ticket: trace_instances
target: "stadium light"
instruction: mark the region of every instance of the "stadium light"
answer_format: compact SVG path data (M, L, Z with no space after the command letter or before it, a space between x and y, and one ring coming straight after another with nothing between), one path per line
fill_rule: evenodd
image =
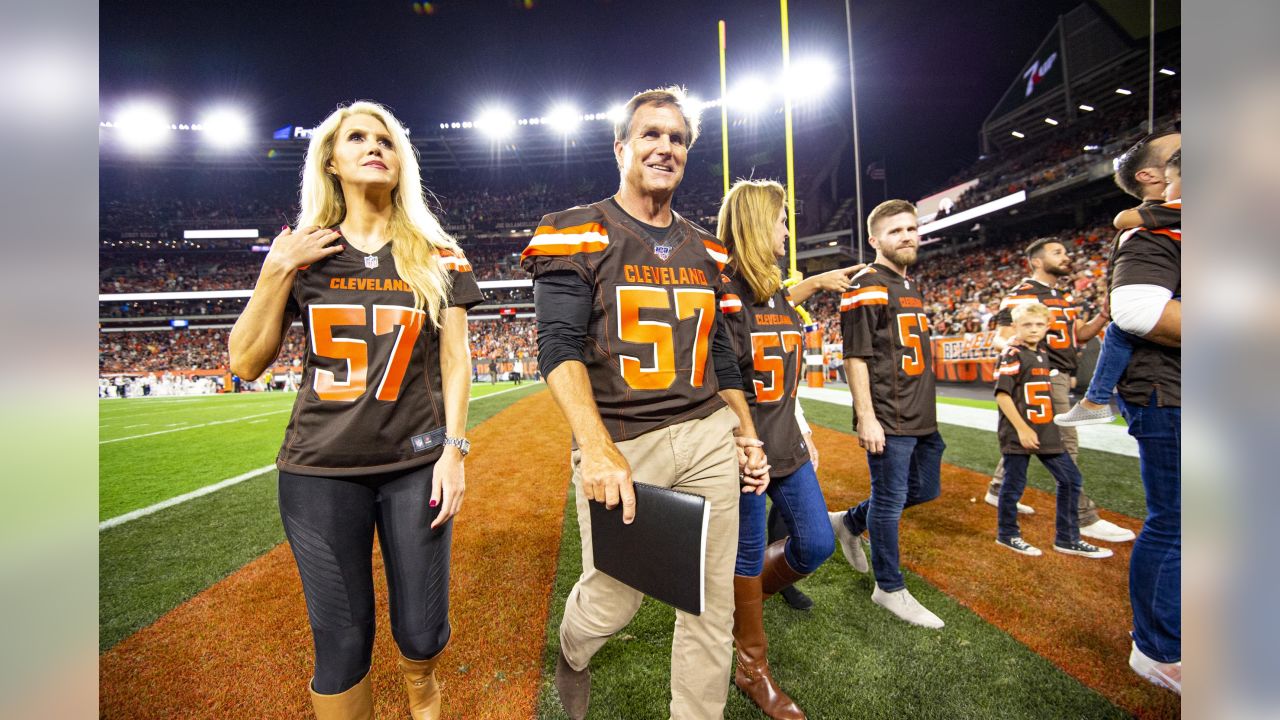
M1086 112L1090 112L1094 111L1094 107L1090 105L1086 104L1081 104L1077 107L1081 110Z
M114 124L123 142L130 147L141 150L156 148L168 142L172 125L167 112L157 106L149 104L138 104L127 107L118 117Z
M1158 71L1162 74L1168 76L1174 76L1177 74L1174 70L1167 68L1162 68Z
M1024 134L1016 130L1011 132L1011 135L1016 138L1020 139L1025 138Z
M625 103L618 103L613 105L612 105L606 114L606 118L611 124L619 122L625 116L626 108Z
M248 122L242 113L228 109L222 109L213 112L201 123L205 137L212 144L222 148L232 147L242 143L248 136Z
M515 128L516 122L514 118L509 112L499 109L491 109L482 113L480 117L473 123L474 127L495 140L505 139L511 135Z
M1132 91L1124 88L1117 88L1115 91L1116 94L1126 95L1124 96L1132 95Z
M754 114L762 111L771 99L772 90L760 77L750 76L741 81L731 90L727 99L730 109L749 114Z
M582 114L575 108L566 104L562 104L553 108L543 120L543 124L549 125L557 131L563 134L570 134L576 130L582 121Z
M830 64L819 58L804 58L791 64L789 77L783 79L790 87L794 98L801 100L814 98L823 95L831 85L834 75Z
M1049 117L1044 118L1044 122L1052 126L1056 126L1060 123L1056 119Z

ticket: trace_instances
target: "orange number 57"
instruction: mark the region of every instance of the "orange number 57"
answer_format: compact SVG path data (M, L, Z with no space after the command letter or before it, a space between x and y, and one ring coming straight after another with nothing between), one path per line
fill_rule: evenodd
M312 387L320 399L330 401L353 402L366 392L369 361L368 343L363 339L334 337L334 328L345 326L363 326L367 323L366 308L360 305L313 305L308 308L312 351L317 356L346 361L345 380L340 380L332 370L316 369ZM378 400L395 401L400 391L414 345L422 329L425 316L423 311L401 306L373 305L373 332L375 336L389 335L398 326L385 370L376 388L375 396Z

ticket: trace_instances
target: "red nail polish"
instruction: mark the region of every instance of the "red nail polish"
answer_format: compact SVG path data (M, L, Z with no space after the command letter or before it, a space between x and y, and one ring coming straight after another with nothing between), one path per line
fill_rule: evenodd
M435 507L438 505L438 501L434 499L431 499L429 503L430 507Z

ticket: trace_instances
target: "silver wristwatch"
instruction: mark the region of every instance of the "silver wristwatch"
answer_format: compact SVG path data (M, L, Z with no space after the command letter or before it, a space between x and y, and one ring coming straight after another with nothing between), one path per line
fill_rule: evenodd
M463 457L464 456L468 455L471 446L469 441L464 438L446 436L442 444L457 447Z

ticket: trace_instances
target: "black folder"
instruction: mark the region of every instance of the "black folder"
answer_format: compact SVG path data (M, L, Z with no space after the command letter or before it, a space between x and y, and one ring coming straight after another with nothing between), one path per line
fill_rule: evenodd
M647 595L693 615L701 615L705 600L704 569L710 505L700 496L635 482L636 514L632 525L623 524L621 504L610 511L603 503L589 502L594 565L598 570Z

